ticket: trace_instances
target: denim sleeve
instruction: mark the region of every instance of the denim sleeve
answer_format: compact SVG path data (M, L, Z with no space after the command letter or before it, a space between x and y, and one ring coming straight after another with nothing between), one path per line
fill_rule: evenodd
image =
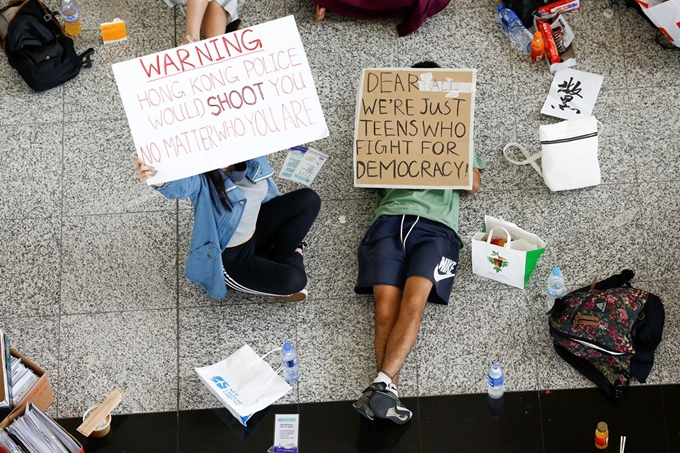
M162 195L169 199L180 199L193 198L201 191L202 175L196 175L178 180L167 182L161 187L156 190L162 194Z

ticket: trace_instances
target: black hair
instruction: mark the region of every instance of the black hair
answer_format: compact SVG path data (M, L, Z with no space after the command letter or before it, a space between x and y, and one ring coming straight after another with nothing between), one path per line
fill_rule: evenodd
M216 210L219 210L220 205L227 211L231 211L231 204L227 197L224 181L224 172L221 168L203 173L208 185L212 202ZM246 162L240 162L232 166L234 171L244 171L248 168Z
M224 182L223 173L222 169L218 169L203 173L203 174L207 181L211 199L215 209L219 211L220 204L226 211L231 211L231 204L227 197Z
M440 68L440 65L435 62L431 61L422 61L413 65L412 68Z

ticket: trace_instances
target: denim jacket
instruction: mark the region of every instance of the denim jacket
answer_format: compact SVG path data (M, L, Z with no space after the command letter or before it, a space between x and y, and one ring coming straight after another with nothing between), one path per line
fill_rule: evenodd
M224 278L221 254L229 242L241 219L247 201L241 191L224 173L226 195L231 205L231 211L226 210L221 206L217 210L213 204L206 177L201 174L166 183L157 190L168 199L190 199L194 208L194 222L190 250L187 260L185 274L188 279L203 287L212 298L221 299L226 296L227 290ZM246 178L253 182L267 178L268 190L263 203L279 195L278 189L272 178L273 170L265 156L246 161Z

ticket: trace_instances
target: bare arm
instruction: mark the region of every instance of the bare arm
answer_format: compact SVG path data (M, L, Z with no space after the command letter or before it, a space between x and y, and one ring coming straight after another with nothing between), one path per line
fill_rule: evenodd
M472 194L476 193L479 190L481 182L481 173L478 168L474 168L473 171L473 184L471 189L470 190L466 190L467 193Z

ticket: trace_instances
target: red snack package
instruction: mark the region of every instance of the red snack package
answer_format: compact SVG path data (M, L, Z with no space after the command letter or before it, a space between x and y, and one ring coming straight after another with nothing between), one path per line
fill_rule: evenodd
M550 64L560 63L561 61L555 41L552 34L552 30L550 24L546 22L541 21L537 21L536 24L543 37L545 44L545 51L547 59Z

